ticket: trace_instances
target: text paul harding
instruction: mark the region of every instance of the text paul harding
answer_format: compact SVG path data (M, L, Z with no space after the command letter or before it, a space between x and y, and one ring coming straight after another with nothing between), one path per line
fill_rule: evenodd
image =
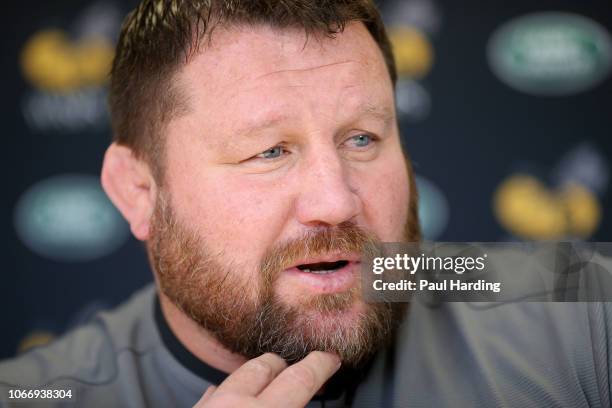
M376 275L380 275L387 271L402 271L414 275L417 271L426 272L453 272L458 275L473 271L484 271L487 254L479 257L454 257L426 256L422 254L416 257L405 254L397 254L393 257L374 257L371 271ZM381 279L376 279L372 282L372 286L375 291L482 291L489 291L497 293L501 292L501 282L488 282L482 279L468 281L460 279L441 280L437 279L423 279L413 280L403 279L393 282L388 282Z

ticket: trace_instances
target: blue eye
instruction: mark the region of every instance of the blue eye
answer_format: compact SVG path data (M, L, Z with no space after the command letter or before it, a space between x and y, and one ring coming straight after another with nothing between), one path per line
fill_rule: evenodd
M257 157L267 159L272 159L280 157L283 153L285 149L281 146L276 146L263 152L258 155L257 156Z
M372 141L372 137L366 134L359 134L352 137L351 138L351 139L357 147L365 147L369 145Z

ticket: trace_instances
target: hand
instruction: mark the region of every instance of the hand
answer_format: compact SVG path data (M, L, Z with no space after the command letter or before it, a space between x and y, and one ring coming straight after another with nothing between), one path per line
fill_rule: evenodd
M281 407L292 408L304 407L324 384L340 367L340 361L338 357L326 352L314 351L301 361L288 367L285 361L275 354L269 353L248 361L234 372L222 383L217 387L213 386L209 387L194 408L222 408L226 407L269 408Z

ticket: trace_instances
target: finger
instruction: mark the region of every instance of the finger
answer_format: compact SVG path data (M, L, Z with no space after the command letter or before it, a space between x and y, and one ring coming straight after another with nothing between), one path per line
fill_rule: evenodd
M226 379L218 388L218 392L231 393L242 395L256 396L267 386L272 382L277 375L287 367L286 363L283 359L276 355L271 353L267 353L254 359L248 361L230 375Z
M209 399L213 395L217 388L216 386L212 385L210 386L209 386L204 394L201 399L202 403L203 402Z
M313 396L323 385L340 367L340 361L338 357L332 354L318 351L314 351L301 361L287 368L266 388L261 393L258 398L267 407L303 407L310 401Z
M195 408L203 406L203 404L211 398L217 388L216 386L212 385L207 388L207 389L200 399L196 404L194 407Z

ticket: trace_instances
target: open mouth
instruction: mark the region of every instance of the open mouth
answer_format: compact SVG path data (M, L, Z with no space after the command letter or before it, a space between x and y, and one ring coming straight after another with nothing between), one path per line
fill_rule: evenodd
M349 261L345 260L340 260L333 262L321 262L305 264L298 265L296 266L300 271L309 273L318 274L327 274L332 273L348 265Z
M280 281L288 285L293 289L295 284L311 293L338 293L346 291L355 286L359 273L359 266L361 262L361 255L358 253L339 253L334 253L317 255L296 260L295 264L284 271L283 277Z

